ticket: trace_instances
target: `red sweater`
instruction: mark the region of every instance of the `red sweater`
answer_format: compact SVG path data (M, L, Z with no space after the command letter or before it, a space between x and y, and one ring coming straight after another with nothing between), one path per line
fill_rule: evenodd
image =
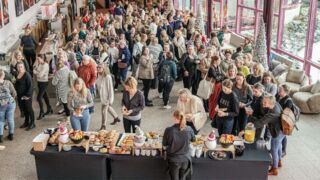
M94 85L96 81L97 75L96 67L96 63L91 60L88 65L81 64L78 69L78 73L77 71L79 77L82 78L85 83L86 87L88 88Z

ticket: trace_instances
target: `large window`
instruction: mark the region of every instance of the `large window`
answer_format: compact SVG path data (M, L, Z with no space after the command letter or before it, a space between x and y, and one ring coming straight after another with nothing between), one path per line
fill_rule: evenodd
M284 28L282 40L282 46L283 50L284 50L291 53L296 56L303 58L305 57L306 38L308 29L308 21L309 13L310 2L308 1L301 1L303 2L295 1L290 1L290 4L285 5L284 9Z

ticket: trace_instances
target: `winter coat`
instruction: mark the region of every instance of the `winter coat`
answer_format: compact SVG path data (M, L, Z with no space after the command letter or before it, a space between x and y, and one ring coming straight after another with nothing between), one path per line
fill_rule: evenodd
M78 71L77 73L80 78L82 78L85 83L87 88L94 86L94 85L96 81L97 76L97 72L96 63L92 60L90 60L89 64L85 65L82 63L78 69Z
M52 80L52 83L55 87L56 85L57 98L63 103L67 103L67 95L70 89L69 82L69 73L70 71L68 67L66 66L65 66L57 71L56 72Z
M141 79L154 79L154 71L153 69L154 59L150 57L150 55L148 56L142 55L140 59L139 68L139 73L138 77Z

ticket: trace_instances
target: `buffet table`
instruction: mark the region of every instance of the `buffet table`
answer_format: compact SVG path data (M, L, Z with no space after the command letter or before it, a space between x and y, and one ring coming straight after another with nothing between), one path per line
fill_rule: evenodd
M31 153L35 156L36 165L37 169L38 179L109 179L111 173L111 179L116 180L120 179L123 180L128 179L161 180L170 179L167 173L167 162L160 157L154 157L123 155L115 155L103 154L90 151L86 154L85 154L83 149L75 148L69 152L58 152L56 147L48 146L44 152L36 152L31 149ZM247 145L243 155L232 160L223 160L219 161L208 158L193 158L193 172L192 179L198 180L227 179L229 180L234 179L244 179L248 180L253 179L267 179L268 175L268 167L270 162L270 158L267 151L256 150L253 145Z
M103 154L96 152L88 152L86 155L83 148L74 148L68 152L58 152L58 146L47 146L45 152L40 152L32 150L31 149L30 153L35 156L35 160L37 171L37 175L39 180L59 179L71 179L84 180L91 179L96 180L100 179L107 180L107 174L110 172L107 168L107 160L107 156Z

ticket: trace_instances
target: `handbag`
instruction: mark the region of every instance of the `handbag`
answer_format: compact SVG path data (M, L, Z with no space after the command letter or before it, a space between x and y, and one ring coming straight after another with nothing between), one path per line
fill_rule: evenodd
M213 84L209 81L206 80L208 73L209 72L207 72L204 78L200 81L199 86L197 93L197 97L198 96L203 99L205 100L209 99L210 96L212 92L213 88Z
M118 62L118 68L123 69L127 68L128 64L123 62Z

